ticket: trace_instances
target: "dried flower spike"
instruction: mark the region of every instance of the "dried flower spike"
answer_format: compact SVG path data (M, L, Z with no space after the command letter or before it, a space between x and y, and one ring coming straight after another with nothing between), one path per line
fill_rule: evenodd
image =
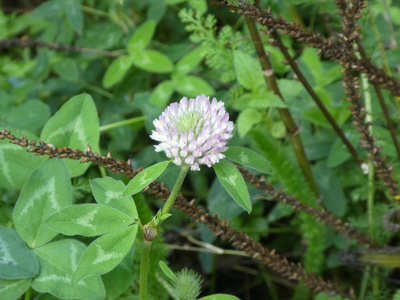
M233 122L229 121L229 115L225 110L224 103L214 98L211 103L208 96L201 95L189 100L185 96L178 104L177 102L170 104L158 119L154 120L155 131L153 131L150 137L155 140L161 143L155 146L155 151L160 152L164 150L168 158L171 158L176 165L188 165L192 171L200 171L200 164L210 167L225 157L222 153L227 150L226 143L232 136Z

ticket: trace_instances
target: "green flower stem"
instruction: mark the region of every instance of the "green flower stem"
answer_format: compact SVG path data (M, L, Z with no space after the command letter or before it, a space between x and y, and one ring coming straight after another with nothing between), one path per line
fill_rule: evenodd
M173 205L174 202L180 190L187 173L189 169L189 166L187 165L183 166L182 167L180 173L174 186L162 210L162 215L164 215L168 213Z
M156 237L156 236L150 238L145 236L144 244L142 254L141 260L140 275L140 300L148 300L148 282L149 264L150 258L149 260L151 246L152 242L152 239ZM181 168L180 173L175 184L161 212L161 216L167 214L171 208L180 190L187 173L190 167L186 165ZM146 230L146 226L151 229L157 230L158 225L155 226L152 219L142 230Z
M367 199L368 221L371 239L375 241L374 218L374 201L375 189L374 170L374 166L371 158L368 162L368 192ZM368 80L365 75L361 75L361 81L364 92L363 93L364 95L366 112L367 112L365 120L367 122L372 122L372 104L371 95L368 88ZM372 281L373 299L378 300L380 295L379 282L379 277L374 275ZM373 273L378 274L380 269L377 267L372 268ZM373 127L371 125L369 129L371 136L373 133Z
M31 298L31 287L29 287L27 291L25 293L24 300L30 300Z
M150 264L150 251L152 243L148 241L144 240L143 248L142 253L140 271L140 287L139 285L140 293L140 299L143 300L147 300L148 298L148 276Z
M109 99L113 99L114 98L113 94L99 87L92 85L88 83L82 82L84 83L81 83L84 87L85 88L93 92L98 93L98 94L103 96Z
M93 8L88 6L81 5L82 10L88 13L94 14L100 16L110 17L111 15L110 13L96 9Z
M117 122L102 126L99 127L100 132L115 128L123 126L137 123L142 122L146 120L146 116L139 116L141 117L137 117L126 120L121 121Z

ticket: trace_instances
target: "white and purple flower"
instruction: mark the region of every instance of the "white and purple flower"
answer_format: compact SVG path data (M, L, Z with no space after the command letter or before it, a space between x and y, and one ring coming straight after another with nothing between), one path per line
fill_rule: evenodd
M152 139L160 142L160 144L155 146L155 152L165 151L168 158L171 158L176 165L189 165L191 170L196 171L200 170L200 164L210 167L221 159L226 157L221 153L227 150L226 143L232 136L233 122L229 120L229 115L226 111L223 102L213 98L212 103L206 95L201 95L189 100L185 97L178 103L176 102L169 105L159 118L153 121L155 129L150 136Z

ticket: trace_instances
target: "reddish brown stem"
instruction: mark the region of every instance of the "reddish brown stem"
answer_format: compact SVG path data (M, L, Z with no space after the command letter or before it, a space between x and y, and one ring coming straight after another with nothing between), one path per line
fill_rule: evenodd
M279 113L287 131L289 139L296 157L298 163L304 175L315 195L319 195L314 176L312 173L310 165L305 153L303 144L299 134L299 129L290 112L287 108L278 108ZM246 16L246 22L250 32L254 46L260 62L266 84L270 90L271 90L285 102L277 83L272 65L266 53L254 20Z
M273 38L289 64L299 80L303 85L314 101L326 118L336 133L340 138L347 148L353 157L353 159L361 165L363 162L359 158L356 149L352 145L325 106L319 98L299 68L297 63L288 52L287 47L283 43L279 35L275 30L271 30L270 34Z
M267 10L258 8L251 4L247 3L239 6L231 5L223 0L210 0L213 4L226 6L230 10L245 16L248 16L270 29L283 30L285 34L289 35L298 41L309 44L311 47L319 49L321 53L333 60L337 60L342 66L347 67L351 65L354 70L364 73L371 82L381 85L382 87L391 91L393 95L400 96L400 82L393 77L388 75L385 71L374 66L369 58L363 59L364 58L359 59L355 56L344 51L343 46L339 43L335 43L322 37L318 34L314 33L310 30L303 29L301 25L296 23L287 21L281 16L275 17Z

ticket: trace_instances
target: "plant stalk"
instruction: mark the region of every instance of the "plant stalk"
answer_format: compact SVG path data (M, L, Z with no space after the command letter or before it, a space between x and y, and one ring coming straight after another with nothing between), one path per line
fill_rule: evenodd
M367 200L368 220L370 235L372 240L375 240L374 219L374 203L375 187L374 170L374 166L372 160L368 160L368 191ZM371 97L370 93L368 89L368 82L365 76L362 75L361 78L364 91L365 106L366 112L366 122L369 123L373 121L372 116L372 104ZM379 276L373 276L372 279L373 300L379 300L380 291L379 290ZM373 267L372 270L373 274L379 274L379 267ZM373 133L373 127L371 125L369 129L371 136Z
M180 173L172 190L162 210L162 215L164 215L168 213L173 205L174 202L180 190L189 168L188 164L181 167Z
M143 300L147 300L148 298L148 276L150 264L150 251L152 243L144 239L143 244L144 242L143 247L141 260L140 273L140 287L139 285L140 293L140 299Z
M306 179L309 183L316 196L318 196L318 191L314 176L313 176L310 165L307 159L302 142L299 135L299 129L294 121L290 111L286 108L278 108L278 111L285 126L287 133L298 163ZM246 15L246 22L261 65L265 81L269 89L271 90L285 102L277 83L274 73L272 65L264 49L255 21L250 17Z
M99 131L102 132L111 129L123 126L137 123L142 122L146 120L146 116L139 116L141 117L137 117L126 120L121 121L109 124L102 126L100 126Z
M149 259L150 252L152 240L157 237L157 229L160 224L154 224L152 219L144 228L145 228L143 232L145 238L144 243L142 254L140 272L140 300L148 300L148 285ZM173 188L161 212L161 216L167 214L171 208L182 186L183 182L190 167L188 165L184 165L181 169L179 175ZM146 227L150 230L150 234L156 232L149 237L146 231Z
M345 145L355 161L361 165L363 163L358 156L356 149L352 145L347 138L344 133L334 119L306 79L295 61L288 52L287 47L283 43L278 33L274 30L272 30L271 35L277 44L277 45L299 80L312 98L318 107L330 124L336 133Z
M400 147L397 136L395 131L395 127L391 118L381 90L378 84L374 83L372 83L373 86L380 104L382 111L386 120L387 124L389 130L396 150L399 161L400 159ZM366 59L367 57L365 50L361 42L360 38L357 38L357 42L358 50L360 54L363 59Z
M31 298L31 292L32 288L30 286L27 291L26 291L24 296L24 300L30 300Z
M112 100L114 97L115 96L111 93L101 88L91 84L84 82L83 83L81 82L76 81L77 84L82 84L84 88L85 88L93 92L103 96L107 98Z

